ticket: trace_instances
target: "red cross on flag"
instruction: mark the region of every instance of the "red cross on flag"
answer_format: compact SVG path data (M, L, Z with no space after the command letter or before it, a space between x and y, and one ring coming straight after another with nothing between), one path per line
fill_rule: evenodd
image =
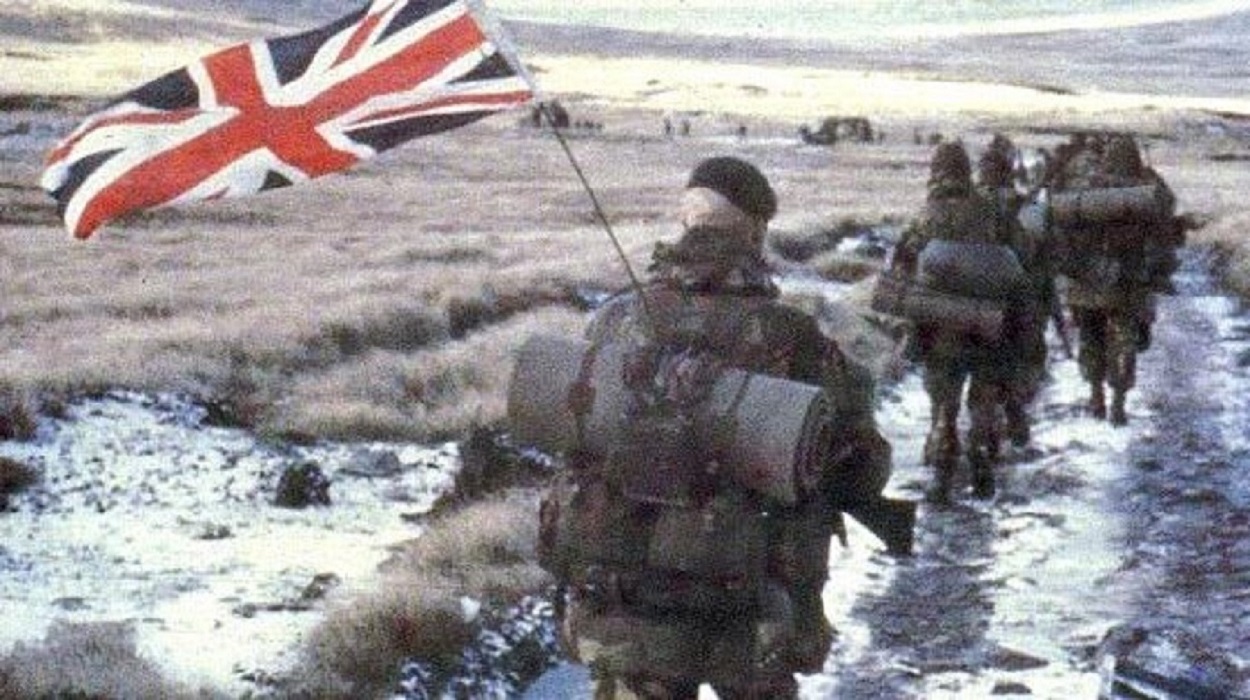
M57 200L59 212L72 235L86 239L100 226L128 212L170 204L251 194L297 183L337 171L414 138L455 128L531 100L535 89L519 65L475 13L470 0L375 0L369 5L329 25L305 33L230 47L131 91L85 121L49 154L41 185Z

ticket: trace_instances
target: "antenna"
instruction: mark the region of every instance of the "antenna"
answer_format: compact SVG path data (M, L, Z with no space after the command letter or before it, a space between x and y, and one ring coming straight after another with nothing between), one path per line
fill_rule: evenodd
M628 275L631 285L639 297L645 314L651 318L651 311L646 293L614 231L594 190L554 118L547 103L541 100L536 103L544 120L550 127L589 198L596 216L612 243Z

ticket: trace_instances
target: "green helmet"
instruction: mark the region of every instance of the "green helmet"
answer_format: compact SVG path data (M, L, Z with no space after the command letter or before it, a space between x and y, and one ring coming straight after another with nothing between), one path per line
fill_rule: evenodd
M967 190L971 188L971 163L967 152L961 141L943 143L937 147L931 162L929 184L932 189L939 189L944 191L959 190Z
M1140 152L1135 142L1131 136L1121 135L1113 138L1108 145L1104 158L1104 168L1108 175L1127 177L1139 177L1144 168Z

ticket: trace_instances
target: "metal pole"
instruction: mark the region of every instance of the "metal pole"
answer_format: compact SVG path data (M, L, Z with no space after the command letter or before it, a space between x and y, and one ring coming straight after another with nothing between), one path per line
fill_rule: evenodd
M577 176L584 190L589 197L596 215L612 243L628 275L631 285L639 297L646 315L651 316L648 299L643 287L617 237L594 190L561 131L557 126L546 102L540 100L537 104L541 114L555 136Z

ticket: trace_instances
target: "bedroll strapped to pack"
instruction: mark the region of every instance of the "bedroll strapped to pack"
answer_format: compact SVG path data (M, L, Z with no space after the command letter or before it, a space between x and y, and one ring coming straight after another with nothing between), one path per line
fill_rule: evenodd
M971 297L937 290L900 272L887 269L879 274L873 289L871 308L876 312L909 320L917 324L938 326L970 334L988 341L994 341L1002 336L1006 314L1006 306L1001 301Z
M995 243L952 241L937 239L928 242L920 252L917 263L917 282L940 292L980 299L1004 301L1019 293L1028 280L1019 259L1009 246Z
M1174 204L1166 189L1158 184L1150 184L1130 187L1112 187L1072 189L1049 193L1050 216L1053 225L1062 228L1079 228L1118 223L1161 222L1172 215Z
M624 391L626 398L614 441L583 440L584 444L600 444L601 453L593 456L583 448L570 456L570 470L542 504L540 515L540 564L577 587L580 599L605 608L709 616L754 614L761 599L768 562L768 516L732 471L719 471L721 451L734 440L723 420L720 435L705 435L695 414L707 410L722 370L714 357L683 351L657 354L643 350L626 352L619 357L621 388L612 383L608 391ZM592 393L581 385L597 361L581 359L578 379L569 391L576 421L585 421L600 396L599 386Z
M736 483L768 501L792 506L814 491L833 448L834 403L821 387L731 368L720 372L707 390L707 398L692 408L688 419L694 436L683 449L694 449L701 463L713 463L720 477ZM628 436L626 431L647 430L647 424L631 413L631 397L624 380L627 349L613 344L595 349L586 341L538 335L531 337L520 350L508 396L508 416L513 440L556 455L585 454L599 461L639 443Z
M577 585L580 599L605 608L707 617L755 615L760 609L768 571L771 519L764 504L793 503L814 490L828 441L829 410L822 392L804 384L722 368L713 357L680 351L651 354L609 346L597 349L548 338L527 343L517 367L509 412L517 439L546 449L564 447L571 466L543 502L540 518L540 563L559 578ZM570 412L563 418L538 420L533 400L519 394L540 388L532 372L543 369L548 387L574 398L550 407L546 413ZM752 393L771 386L773 392Z

